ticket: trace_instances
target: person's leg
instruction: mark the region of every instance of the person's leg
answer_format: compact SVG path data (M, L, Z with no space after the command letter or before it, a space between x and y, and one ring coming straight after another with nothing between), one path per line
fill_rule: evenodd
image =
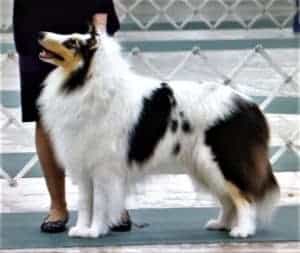
M42 168L45 178L46 183L50 197L50 207L49 216L46 220L51 221L65 220L68 214L66 201L65 194L65 176L63 171L58 165L55 159L51 142L48 135L45 131L43 126L39 120L36 124L36 132L35 136L36 148L37 152Z
M36 122L35 138L36 144L36 148L43 172L45 176L51 204L49 214L45 221L42 222L41 229L44 232L59 232L65 230L65 226L67 214L67 211L65 197L65 189L64 174L57 164L54 157L51 143L47 134L44 130L39 120L38 110L36 106L36 102L41 90L41 84L48 74L53 68L51 65L41 62L37 56L29 56L19 55L21 88L21 96L22 122Z
M49 217L46 219L49 221L55 221L62 220L66 219L68 214L65 196L65 176L63 170L59 166L55 159L51 142L48 135L45 131L40 121L37 121L36 126L36 148L40 163L44 174L47 187L49 192L50 198L50 208Z

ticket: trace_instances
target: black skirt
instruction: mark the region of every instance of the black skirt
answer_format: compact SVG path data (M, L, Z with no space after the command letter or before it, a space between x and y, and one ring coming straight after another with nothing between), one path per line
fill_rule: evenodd
M19 55L20 76L21 90L21 101L22 121L25 122L39 121L39 115L37 105L36 103L42 89L42 84L45 79L50 72L56 67L52 65L44 62L43 62L36 56L29 56Z

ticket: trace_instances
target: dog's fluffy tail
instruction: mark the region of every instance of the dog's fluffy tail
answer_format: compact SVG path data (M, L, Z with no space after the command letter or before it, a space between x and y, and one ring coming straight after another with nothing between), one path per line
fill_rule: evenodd
M272 168L270 162L268 165L268 178L265 185L264 190L263 196L258 200L257 201L257 216L259 221L264 224L267 225L270 223L276 207L279 201L280 197L280 191L279 186L275 177L272 171Z

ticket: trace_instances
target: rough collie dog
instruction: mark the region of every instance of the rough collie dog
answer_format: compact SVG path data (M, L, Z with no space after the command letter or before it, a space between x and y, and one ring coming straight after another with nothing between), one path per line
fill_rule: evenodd
M220 215L215 219L208 221L206 228L213 230L227 229L232 237L248 237L255 233L257 219L263 216L269 218L278 198L279 188L272 171L268 156L269 129L265 117L255 104L229 87L214 83L198 83L183 81L164 82L134 73L121 55L119 44L105 34L93 32L85 34L60 35L44 32L40 34L39 42L44 49L39 56L42 60L58 66L45 80L44 88L38 102L43 122L53 141L57 158L66 171L78 185L79 191L78 216L76 225L69 230L69 237L96 237L108 234L110 225L119 223L125 206L125 198L133 177L138 173L146 173L167 163L176 164L184 168L196 185L202 185L218 199L221 205Z

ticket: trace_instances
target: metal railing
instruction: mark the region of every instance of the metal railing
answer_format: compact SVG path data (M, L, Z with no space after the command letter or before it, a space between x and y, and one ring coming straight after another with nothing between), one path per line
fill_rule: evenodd
M133 30L160 30L169 29L182 30L195 28L201 24L210 30L222 29L230 23L231 29L235 25L244 29L257 29L262 20L269 22L274 29L280 29L288 27L297 11L294 0L205 0L114 0L124 29ZM182 44L176 44L168 51L184 51L180 60L173 69L166 73L161 71L161 66L155 65L146 56L154 47L145 49L141 44L130 41L127 45L127 57L132 60L137 58L152 75L162 80L171 80L188 65L191 59L196 59L205 63L206 67L210 69L214 79L218 79L224 85L228 85L236 89L240 88L238 79L249 62L259 57L267 64L269 69L275 72L281 79L276 86L272 88L266 97L259 102L260 108L266 112L268 108L285 89L292 90L298 98L300 88L297 78L300 68L296 65L290 72L281 67L281 63L273 59L271 50L262 44L249 45L241 50L247 49L245 56L230 70L225 72L217 66L206 54L202 47L194 43L188 44L183 49ZM283 144L270 158L273 165L284 155L287 150L291 151L300 157L300 150L295 141L300 135L300 130L296 130L287 136L278 132ZM24 133L30 141L33 137L14 116L9 109L4 106L2 101L0 108L1 115L4 120L0 129L3 133L11 127L15 127ZM4 168L0 168L0 176L7 179L10 185L16 185L17 181L31 171L33 167L38 161L36 154L29 159L16 176L11 176ZM1 75L4 65L9 61L17 62L17 55L13 51L0 55ZM2 31L9 32L10 24L1 24ZM288 126L290 123L285 117L281 117L282 122ZM298 47L296 42L292 40L291 47ZM149 41L146 43L160 43L160 48L162 42L153 42ZM278 40L278 45L283 42ZM295 113L299 114L299 109Z
M119 17L122 22L122 28L124 31L129 30L160 30L173 29L177 30L194 29L209 29L240 28L244 29L269 28L283 29L291 26L294 16L299 9L296 7L295 0L114 0ZM2 16L0 26L0 32L11 32L12 28L12 0L2 0Z
M142 50L137 47L131 49L127 56L130 58L138 58L152 75L164 81L172 80L178 72L185 68L191 58L195 58L204 62L206 66L210 69L216 79L221 80L220 82L224 85L228 85L235 89L239 89L239 84L236 80L248 63L257 57L262 58L268 66L271 69L281 77L281 81L270 93L264 100L260 102L260 109L265 110L273 102L283 89L287 89L294 90L296 94L300 87L295 76L299 73L299 69L297 65L291 72L286 72L280 65L280 63L273 60L269 52L260 45L258 45L247 53L241 61L234 67L229 72L225 73L215 66L201 49L197 47L192 48L192 50L185 52L180 62L168 73L162 73L159 67L155 66L144 54ZM271 160L272 164L276 163L284 154L288 149L300 156L300 148L295 144L294 140L300 137L300 130L296 130L288 136L281 136L282 142L285 144L272 155ZM25 176L38 161L36 156L33 156L24 166L15 177L12 178L2 167L0 174L7 179L11 185L15 185L17 180ZM2 131L5 131L8 127L12 126L16 127L26 134L29 138L33 138L23 126L7 109L2 106L0 108L1 115L6 118L6 122L2 126ZM2 64L8 60L18 61L16 55L11 54L6 56L2 56ZM288 125L289 121L282 117L282 120Z
M297 11L294 0L276 1L278 0L234 0L177 0L137 0L133 1L125 0L116 0L115 3L121 20L126 28L126 23L131 25L132 29L148 30L155 29L160 29L164 27L177 30L206 28L209 29L215 29L227 27L236 27L248 29L263 27L269 27L282 29L290 26L293 18Z

